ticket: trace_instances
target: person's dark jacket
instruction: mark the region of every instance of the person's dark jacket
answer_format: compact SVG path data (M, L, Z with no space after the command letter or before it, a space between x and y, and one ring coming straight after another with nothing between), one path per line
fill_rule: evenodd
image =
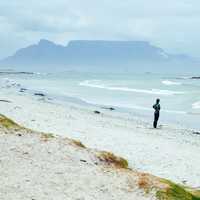
M161 108L159 103L157 103L153 105L154 110L155 108L155 113L159 113L159 112Z

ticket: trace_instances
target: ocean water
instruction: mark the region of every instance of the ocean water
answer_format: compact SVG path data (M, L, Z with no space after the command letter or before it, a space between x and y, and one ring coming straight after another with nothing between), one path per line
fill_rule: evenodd
M171 123L180 125L186 128L200 129L200 80L191 79L191 76L186 76L179 74L167 75L163 74L143 73L139 74L131 73L122 73L118 74L114 73L100 73L78 72L68 71L70 72L45 73L23 74L5 74L0 76L1 85L8 84L14 85L18 84L19 87L27 88L29 90L42 92L48 95L61 100L64 102L70 98L79 103L97 105L102 105L115 107L118 111L129 112L129 114L138 115L151 123L153 116L153 111L152 106L157 98L160 98L161 102L161 114L160 123L165 124Z

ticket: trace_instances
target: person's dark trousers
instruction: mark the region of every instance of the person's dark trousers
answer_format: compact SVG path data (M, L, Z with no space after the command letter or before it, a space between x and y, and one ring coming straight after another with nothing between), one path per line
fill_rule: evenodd
M156 128L157 128L157 124L159 117L159 112L155 112L154 115L154 120L153 127Z

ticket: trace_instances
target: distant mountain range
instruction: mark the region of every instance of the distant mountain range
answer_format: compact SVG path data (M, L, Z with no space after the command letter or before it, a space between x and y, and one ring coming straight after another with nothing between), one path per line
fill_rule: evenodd
M197 61L190 57L186 55L174 55L166 53L163 49L157 47L152 45L148 42L144 41L94 41L82 40L70 41L67 46L58 45L50 41L42 39L38 44L32 45L25 48L19 49L15 54L0 61L0 66L7 67L11 67L26 66L27 68L30 66L44 66L48 67L52 66L56 67L63 66L74 68L71 66L99 66L103 67L110 66L119 66L134 67L135 64L139 65L171 65L171 63L187 64L196 63Z

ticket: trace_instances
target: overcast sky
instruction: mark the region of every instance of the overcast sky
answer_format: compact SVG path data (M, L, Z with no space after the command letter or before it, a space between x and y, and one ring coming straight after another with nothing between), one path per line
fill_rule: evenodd
M58 43L66 45L69 40L74 39L92 39L115 40L145 40L149 41L153 44L161 47L169 52L186 53L200 57L200 0L168 0L164 1L160 0L43 0L0 0L0 42L1 46L0 51L0 58L7 56L13 53L19 48L35 43L42 38L48 39Z

